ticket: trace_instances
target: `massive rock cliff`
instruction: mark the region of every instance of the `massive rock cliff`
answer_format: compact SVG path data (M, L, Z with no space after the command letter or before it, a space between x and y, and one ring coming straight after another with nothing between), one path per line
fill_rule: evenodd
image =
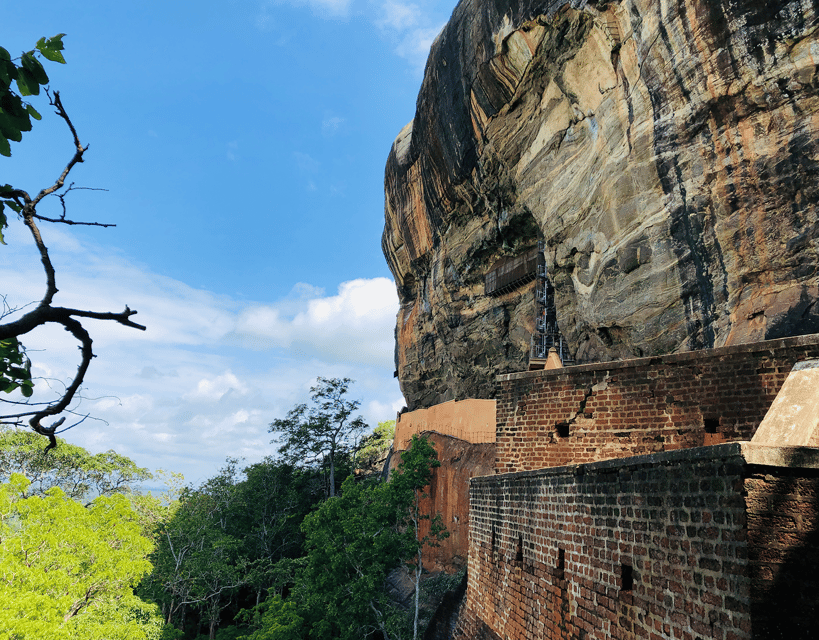
M532 283L495 298L484 295L484 276L499 259L521 253L543 239L560 327L578 363L673 352L819 331L817 272L817 198L819 194L819 77L819 0L629 0L605 2L530 0L463 0L432 47L413 122L400 133L387 160L384 251L397 283L401 304L397 325L397 369L410 409L454 398L491 396L494 374L526 368L534 315Z

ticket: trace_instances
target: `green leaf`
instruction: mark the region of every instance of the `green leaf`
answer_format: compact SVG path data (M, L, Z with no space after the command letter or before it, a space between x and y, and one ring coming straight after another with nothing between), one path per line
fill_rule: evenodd
M24 68L19 68L16 80L21 96L39 95L39 85L29 71Z
M11 151L10 146L7 139L0 133L0 154L7 157L11 157Z
M17 142L21 142L22 136L19 127L15 126L15 122L5 114L0 113L0 132L5 138Z
M9 126L17 131L24 132L30 131L32 127L31 123L31 119L28 113L21 103L19 110L15 107L14 112L5 109L0 115L0 119L5 118ZM8 136L7 137L12 138L12 136Z
M7 218L3 211L4 207L3 203L0 201L0 244L6 245L3 234L3 229L7 227Z
M53 50L63 50L64 46L61 39L67 35L65 33L61 33L49 38L47 42L47 46Z
M48 85L49 79L42 65L33 54L33 52L24 53L21 60L24 69L29 72L39 85Z
M59 33L55 36L53 36L48 39L48 46L56 51L61 51L66 48L63 45L63 38L65 38L65 33Z
M0 47L0 60L3 60L10 61L11 59L10 55L6 49L2 47Z
M0 107L4 113L10 116L19 116L24 115L24 109L21 98L15 93L8 92L0 98Z
M46 59L63 64L66 62L61 52L65 48L62 42L62 38L67 34L58 34L58 35L48 39L40 38L36 44L36 48Z
M12 63L0 59L0 82L6 91L16 75L16 69Z
M20 390L23 396L27 398L31 397L33 395L33 391L32 384L28 381L20 386Z
M34 118L38 121L42 119L42 117L31 104L26 104L26 111Z
M17 130L23 132L31 130L31 119L22 102L18 95L8 92L0 98L0 116L6 118L10 124Z
M47 59L53 62L64 64L66 63L63 55L60 51L46 48L40 49L40 53Z

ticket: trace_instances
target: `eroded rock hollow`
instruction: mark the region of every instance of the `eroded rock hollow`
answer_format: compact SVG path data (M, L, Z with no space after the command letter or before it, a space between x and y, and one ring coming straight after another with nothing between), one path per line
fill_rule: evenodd
M534 323L534 282L491 297L485 293L484 277L502 259L522 254L542 240L560 328L577 363L698 349L819 331L817 272L819 171L819 0L629 0L607 2L508 0L463 0L432 47L413 122L398 134L386 164L383 249L399 289L396 365L410 410L451 399L491 396L495 374L526 369Z

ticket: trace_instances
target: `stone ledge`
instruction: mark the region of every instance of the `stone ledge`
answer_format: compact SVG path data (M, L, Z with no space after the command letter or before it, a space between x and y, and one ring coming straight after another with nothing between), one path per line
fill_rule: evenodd
M592 363L567 366L561 369L526 371L496 375L496 381L501 382L530 378L569 376L576 373L595 371L611 371L628 368L635 368L643 366L656 366L664 364L680 364L715 358L719 358L737 354L769 352L785 348L819 344L819 334L809 334L799 336L749 343L663 355L604 362Z
M742 452L747 464L763 466L809 469L819 469L819 448L811 447L781 447L742 442Z
M725 461L749 465L811 469L819 469L819 448L807 447L779 447L753 444L746 441L741 441L694 448L660 452L645 455L610 459L593 463L553 467L488 476L474 477L470 480L470 485L492 483L529 477L537 477L567 475L582 475L590 473L632 470L641 468L700 462L721 459Z

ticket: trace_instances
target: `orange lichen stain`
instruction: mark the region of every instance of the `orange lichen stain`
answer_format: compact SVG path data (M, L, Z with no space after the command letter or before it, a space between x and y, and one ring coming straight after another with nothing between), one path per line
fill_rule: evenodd
M398 362L399 372L406 364L406 355L409 351L408 347L414 343L415 327L417 320L417 304L412 304L409 308L403 307L399 309L397 321L398 332L397 341L401 348L397 349L398 355Z
M407 245L412 248L409 252L409 259L413 260L428 252L432 247L432 233L426 211L422 175L417 163L410 166L405 183L409 190L408 199L399 207L398 215L403 224L409 231L410 241Z

